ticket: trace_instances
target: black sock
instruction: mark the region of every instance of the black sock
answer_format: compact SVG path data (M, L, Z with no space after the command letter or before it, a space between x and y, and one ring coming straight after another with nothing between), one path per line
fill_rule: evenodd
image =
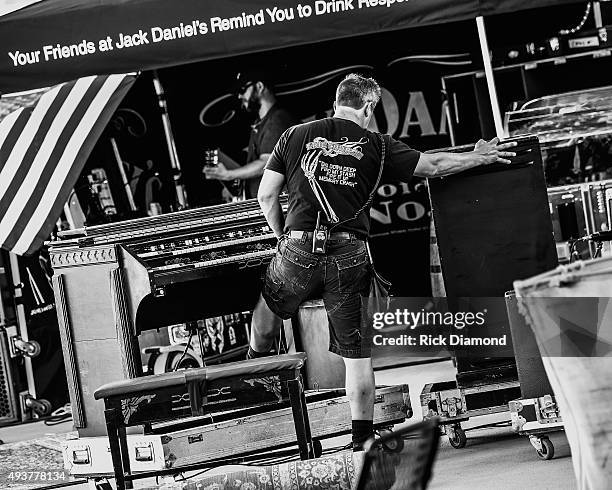
M247 353L246 356L246 360L260 358L269 356L274 354L271 352L261 352L255 351L250 345Z
M369 438L373 437L373 420L352 420L352 434L353 450L355 451L362 450L364 444Z

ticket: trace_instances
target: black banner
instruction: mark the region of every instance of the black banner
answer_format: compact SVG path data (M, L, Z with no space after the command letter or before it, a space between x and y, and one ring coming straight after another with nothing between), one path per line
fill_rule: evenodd
M570 2L546 0L531 1L427 0L244 0L222 1L183 0L179 2L168 2L164 0L115 0L103 2L92 2L85 0L46 0L0 18L0 92L8 93L47 86L87 75L138 71L283 47L451 21L457 21L478 16Z

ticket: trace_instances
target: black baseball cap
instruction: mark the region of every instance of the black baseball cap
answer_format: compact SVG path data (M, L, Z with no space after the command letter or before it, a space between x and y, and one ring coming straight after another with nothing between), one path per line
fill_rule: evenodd
M232 86L233 92L237 94L242 93L250 85L261 81L266 87L272 88L271 81L267 72L260 69L245 69L237 74Z

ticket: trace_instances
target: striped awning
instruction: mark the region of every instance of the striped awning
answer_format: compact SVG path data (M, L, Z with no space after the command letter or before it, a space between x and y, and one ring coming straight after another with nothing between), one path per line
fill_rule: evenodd
M0 247L21 255L35 252L49 236L91 151L114 112L137 77L133 74L117 75L90 76L31 93L2 97L0 105L14 109L5 116L0 110Z

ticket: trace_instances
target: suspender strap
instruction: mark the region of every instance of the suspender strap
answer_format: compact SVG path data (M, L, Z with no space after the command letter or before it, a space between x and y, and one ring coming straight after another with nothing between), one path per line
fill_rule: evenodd
M383 172L386 153L386 144L383 135L379 133L376 133L380 140L381 144L381 156L379 172L375 183L369 195L367 200L362 207L358 209L354 215L350 218L341 221L330 226L329 230L330 232L336 227L347 223L358 218L364 210L366 210L371 205L376 191L380 182Z

